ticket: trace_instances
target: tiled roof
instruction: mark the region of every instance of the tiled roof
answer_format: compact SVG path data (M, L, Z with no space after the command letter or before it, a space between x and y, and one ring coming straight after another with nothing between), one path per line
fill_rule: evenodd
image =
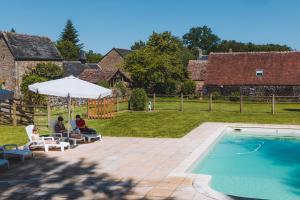
M0 32L0 37L3 37L11 52L16 60L34 60L57 61L62 61L63 59L61 55L56 47L52 41L47 37L35 36L23 34L19 34L10 32Z
M189 76L189 78L195 81L204 81L206 78L206 73L207 61L199 60L189 60L189 62L187 68Z
M76 77L77 77L86 69L99 69L99 66L95 63L86 63L84 64L79 61L64 61L63 63L63 67L65 75L65 76L69 76L72 75Z
M121 73L126 79L130 80L130 78L123 72L119 69L114 70L100 69L86 69L80 74L79 78L83 80L91 82L96 84L103 80L109 81L117 72Z
M116 48L112 48L115 50L124 58L125 56L132 52L132 50L126 49Z
M300 85L300 52L261 52L252 53L210 53L207 69L207 77L205 83L207 85L280 85ZM263 70L263 76L261 77L256 75L257 70Z

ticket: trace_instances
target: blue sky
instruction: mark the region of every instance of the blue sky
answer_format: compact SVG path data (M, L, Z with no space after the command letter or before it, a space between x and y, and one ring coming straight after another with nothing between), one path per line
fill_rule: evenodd
M192 0L82 0L1 0L0 25L0 30L10 30L13 26L17 32L31 34L48 36L54 41L58 39L59 35L63 28L67 19L70 18L79 32L81 42L84 43L86 50L90 49L103 54L113 47L128 48L137 40L146 40L152 31L161 32L167 30L180 37L192 27L206 25L212 28L214 32L223 39L233 39L244 42L265 43L273 43L286 44L296 49L300 49L300 1L296 0Z

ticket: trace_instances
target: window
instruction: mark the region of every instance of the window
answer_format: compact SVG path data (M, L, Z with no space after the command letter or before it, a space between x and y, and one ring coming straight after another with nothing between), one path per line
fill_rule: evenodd
M259 77L263 77L264 73L263 70L256 70L256 76Z

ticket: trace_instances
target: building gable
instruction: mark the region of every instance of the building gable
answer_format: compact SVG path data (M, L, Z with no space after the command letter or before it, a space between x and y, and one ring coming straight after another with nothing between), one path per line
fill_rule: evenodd
M119 69L122 64L124 61L125 56L126 56L133 51L130 50L117 48L113 48L105 55L99 63L99 66L107 70L114 70Z

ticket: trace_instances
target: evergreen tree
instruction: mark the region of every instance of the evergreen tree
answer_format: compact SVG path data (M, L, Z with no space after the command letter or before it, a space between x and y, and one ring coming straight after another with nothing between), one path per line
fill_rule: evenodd
M80 41L78 37L79 37L78 31L77 31L72 22L69 18L66 23L65 27L62 32L60 36L60 41L69 41L80 48L82 48L82 44L79 44L79 40Z
M14 32L15 33L16 32L14 28L11 28L10 32Z

